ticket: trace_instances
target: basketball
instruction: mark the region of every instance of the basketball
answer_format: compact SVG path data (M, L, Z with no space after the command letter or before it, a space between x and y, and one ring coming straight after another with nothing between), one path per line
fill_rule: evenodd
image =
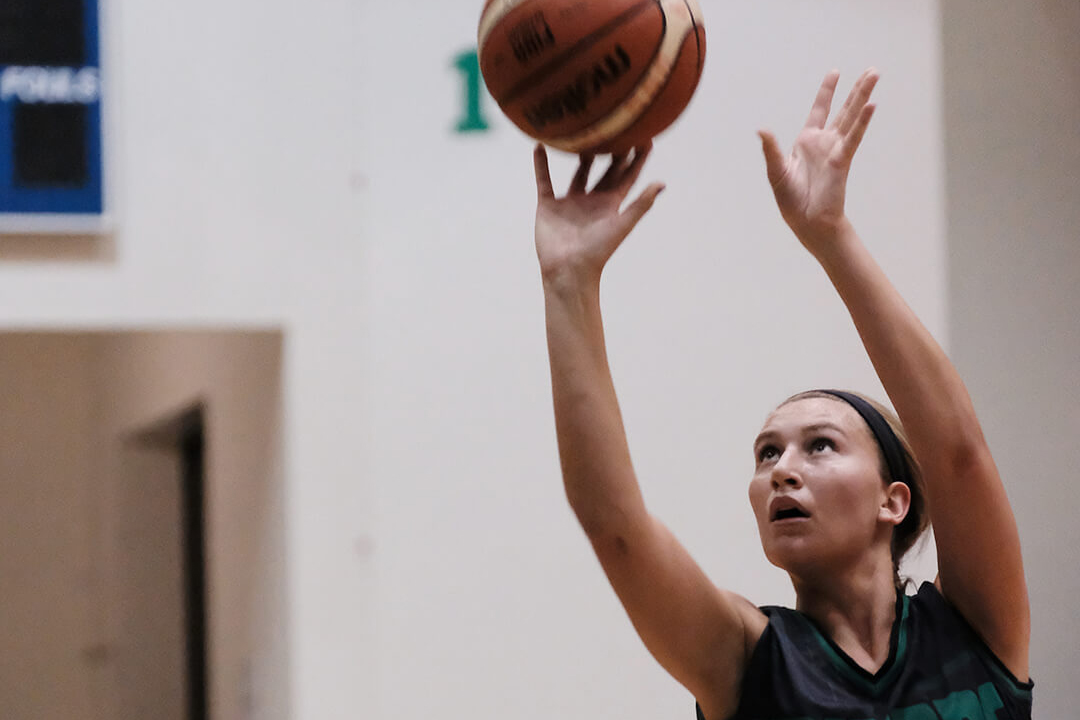
M690 102L701 75L705 54L705 32L698 0L487 0L481 15L478 36L479 65L489 91L506 116L527 135L557 149L573 153L620 153L647 142L674 122Z

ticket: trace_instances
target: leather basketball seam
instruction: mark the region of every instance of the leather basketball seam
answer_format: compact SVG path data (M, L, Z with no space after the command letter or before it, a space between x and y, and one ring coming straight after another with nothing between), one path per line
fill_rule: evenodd
M486 43L491 31L511 12L525 0L506 0L500 4L491 1L485 8L480 20L478 31L478 48L481 52Z
M701 49L701 38L698 31L698 18L695 16L694 9L689 0L683 0L684 5L686 6L691 20L691 24L697 50L698 60L697 64L699 79L703 69L703 57Z

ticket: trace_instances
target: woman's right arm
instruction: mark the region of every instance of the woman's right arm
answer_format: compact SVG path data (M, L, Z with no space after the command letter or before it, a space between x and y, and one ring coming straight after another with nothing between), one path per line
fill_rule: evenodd
M640 173L649 148L635 151L633 159L615 157L608 171L590 192L586 187L592 158L584 158L565 198L556 198L552 190L545 150L538 146L535 155L538 195L536 242L542 273L556 428L566 495L608 578L645 645L662 666L695 696L709 720L723 720L735 712L743 668L766 623L765 616L746 599L716 588L668 529L647 512L634 472L607 359L599 299L600 276L607 260L652 204L663 186L652 184L622 212L619 208Z

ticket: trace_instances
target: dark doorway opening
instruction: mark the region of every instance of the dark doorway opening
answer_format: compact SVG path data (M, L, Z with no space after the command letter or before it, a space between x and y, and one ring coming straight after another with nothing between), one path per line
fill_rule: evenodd
M205 507L204 479L205 475L205 427L203 407L196 407L181 418L178 442L180 464L183 546L183 559L187 680L187 703L189 720L208 720L207 683L207 651L204 513Z

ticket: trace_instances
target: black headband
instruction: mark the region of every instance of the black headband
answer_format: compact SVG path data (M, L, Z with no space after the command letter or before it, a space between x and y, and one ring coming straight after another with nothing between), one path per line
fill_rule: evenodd
M889 424L879 411L861 397L848 392L836 390L820 390L819 392L841 399L855 409L866 422L883 454L888 471L892 481L901 482L911 487L912 480L902 445Z

